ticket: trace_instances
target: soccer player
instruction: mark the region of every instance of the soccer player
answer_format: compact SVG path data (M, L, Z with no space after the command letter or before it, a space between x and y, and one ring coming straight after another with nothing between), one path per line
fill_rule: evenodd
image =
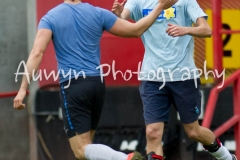
M201 94L199 90L200 82L196 67L193 59L194 45L193 37L205 38L206 37L211 37L212 32L206 20L207 16L200 7L196 0L179 0L176 4L165 10L161 13L154 23L141 37L145 48L145 52L141 70L139 77L141 84L139 88L144 110L144 116L146 127L147 150L148 160L163 160L162 140L164 125L168 120L170 106L173 104L178 112L185 131L190 139L200 142L208 152L218 160L236 160L236 157L229 152L221 143L210 130L199 125L198 120L201 110L200 106L201 98ZM155 0L125 0L121 3L115 0L112 8L112 12L122 19L131 19L137 22L146 16L150 14L159 1ZM191 26L194 22L195 26Z
M127 37L138 37L146 31L159 15L161 11L175 4L178 0L160 0L151 14L136 23L131 23L125 20L118 18L111 12L101 8L93 6L87 3L83 3L79 0L65 0L63 3L50 10L40 21L34 44L26 65L30 78L32 78L32 73L36 72L41 62L44 53L50 41L52 40L55 48L58 65L58 69L61 70L60 75L60 97L63 113L65 131L69 139L70 144L74 154L77 159L103 160L141 160L142 156L136 152L127 155L123 153L115 151L105 145L97 144L91 144L101 113L103 105L105 93L105 83L101 81L101 71L97 69L100 64L100 40L104 30L118 36ZM19 110L25 108L25 104L22 103L25 96L28 85L28 78L25 74L18 93L14 100L14 108ZM71 82L64 74L71 73L72 77ZM77 80L74 77L74 73L81 73Z

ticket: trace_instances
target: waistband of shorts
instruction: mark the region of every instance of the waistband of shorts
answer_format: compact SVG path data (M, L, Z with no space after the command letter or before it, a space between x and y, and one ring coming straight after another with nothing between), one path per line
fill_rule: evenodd
M87 77L79 76L77 79L73 78L71 79L63 82L61 83L60 84L60 85L64 85L64 86L68 84L69 84L69 80L70 82L70 84L75 84L83 82L87 82L85 81L90 82L103 81L104 83L104 77L103 79L100 75L98 76L85 76Z

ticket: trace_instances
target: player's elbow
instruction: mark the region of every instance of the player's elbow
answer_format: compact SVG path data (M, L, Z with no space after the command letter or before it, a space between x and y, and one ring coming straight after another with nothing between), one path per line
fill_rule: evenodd
M135 22L133 29L132 27L132 32L130 33L133 33L134 37L138 38L142 36L142 35L146 30L147 29L141 26L136 23Z
M31 52L31 56L35 58L42 58L44 51L39 49L40 50L32 50Z
M136 38L142 37L140 36L144 33L142 32L137 30L133 30L131 31L130 31L126 33L125 33L123 37ZM121 36L121 35L120 34L120 36Z
M143 30L136 30L134 33L134 37L138 38L141 37L144 32Z
M142 32L138 32L133 36L136 38L137 38L141 37L143 33Z
M209 25L205 25L207 26L204 26L205 36L207 38L211 38L212 36L212 30Z
M210 27L206 29L206 36L207 38L211 38L212 36L212 31Z

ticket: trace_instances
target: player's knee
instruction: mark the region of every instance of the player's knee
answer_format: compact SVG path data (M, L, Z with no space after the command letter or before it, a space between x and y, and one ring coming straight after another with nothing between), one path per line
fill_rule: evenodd
M146 136L148 140L157 140L161 138L162 137L162 133L160 129L159 128L151 127L147 127L146 132Z

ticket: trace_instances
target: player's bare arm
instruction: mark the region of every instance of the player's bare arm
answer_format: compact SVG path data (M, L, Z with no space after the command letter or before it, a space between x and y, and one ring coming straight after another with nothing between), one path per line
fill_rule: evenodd
M29 77L31 81L33 71L36 72L37 72L39 66L42 60L43 55L51 39L52 35L52 31L51 31L47 29L42 29L38 30L34 43L33 48L29 56L28 60L26 64L27 68L27 73L29 73ZM14 102L13 107L18 110L25 108L25 104L23 104L23 99L25 98L27 89L29 84L26 76L23 76L21 85L17 95L14 100Z
M127 37L140 37L155 21L159 15L162 11L163 10L168 8L175 4L178 0L159 0L159 2L152 12L147 16L138 21L139 22L133 23L129 22L120 18L119 17L113 26L109 31L110 33L118 36Z
M180 36L189 35L200 38L206 38L211 37L212 33L212 31L205 18L203 17L201 17L197 19L197 23L195 27L184 27L176 25L170 24L168 24L168 28L167 28L166 32L169 36L176 37Z

